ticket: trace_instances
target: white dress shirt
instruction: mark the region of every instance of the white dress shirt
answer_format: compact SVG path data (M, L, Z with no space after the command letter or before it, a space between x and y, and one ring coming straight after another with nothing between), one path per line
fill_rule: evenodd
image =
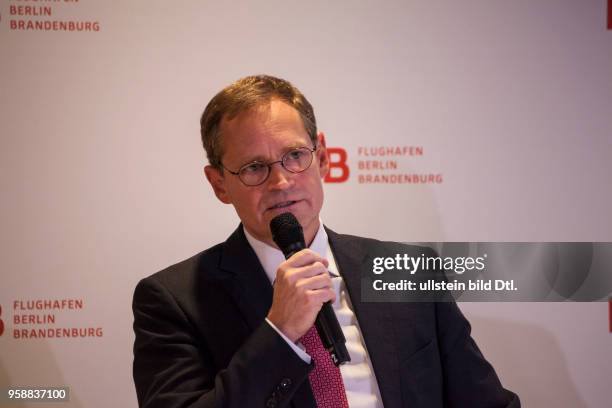
M340 366L340 370L343 380L349 405L352 408L379 408L383 407L378 386L367 350L342 277L340 276L328 240L328 236L321 222L310 249L329 261L328 271L332 276L332 281L336 296L336 300L333 304L333 308L346 339L346 346L352 360ZM244 228L245 235L249 243L255 252L272 284L275 280L277 268L285 259L280 250L256 239ZM311 358L300 344L296 345L274 326L267 318L268 323L283 337L292 348L305 362L310 363Z

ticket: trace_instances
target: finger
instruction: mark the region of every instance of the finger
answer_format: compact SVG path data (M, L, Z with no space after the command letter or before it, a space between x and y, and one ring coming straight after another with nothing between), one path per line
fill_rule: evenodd
M317 289L313 290L306 291L312 302L318 303L322 304L328 301L334 303L336 299L336 295L334 290L330 289Z
M306 266L295 268L290 268L286 273L286 277L291 280L295 281L321 275L322 276L330 276L329 272L326 266L322 263L318 261L314 263Z
M332 289L333 285L331 279L328 275L320 274L322 275L317 275L313 277L302 279L295 285L302 290L311 290L328 289Z
M315 262L322 262L327 268L329 264L328 260L324 258L320 255L312 250L307 248L296 253L290 257L287 261L291 266L296 267L305 266L311 264Z

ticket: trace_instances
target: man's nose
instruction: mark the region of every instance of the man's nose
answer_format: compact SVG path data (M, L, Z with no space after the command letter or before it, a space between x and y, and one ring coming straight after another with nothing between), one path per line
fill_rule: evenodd
M270 173L268 181L269 188L278 189L284 189L290 187L293 183L293 178L294 174L285 169L280 163L274 163L270 168Z

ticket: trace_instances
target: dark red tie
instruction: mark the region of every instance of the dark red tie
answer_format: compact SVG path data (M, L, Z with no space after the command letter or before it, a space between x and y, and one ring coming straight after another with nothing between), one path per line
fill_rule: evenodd
M314 325L300 340L305 347L307 353L311 356L314 361L315 365L314 369L309 373L309 379L315 398L318 408L347 408L349 407L343 382L339 368L333 362L329 353L324 347Z

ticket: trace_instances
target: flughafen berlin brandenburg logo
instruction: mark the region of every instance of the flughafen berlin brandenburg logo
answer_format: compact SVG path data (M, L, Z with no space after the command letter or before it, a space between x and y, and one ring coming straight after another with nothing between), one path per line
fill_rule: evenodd
M429 164L425 156L426 149L419 145L377 145L373 146L354 146L355 152L351 152L351 157L354 153L356 158L353 162L349 162L349 154L346 148L340 147L327 147L329 158L329 171L324 179L325 183L345 183L350 179L358 184L414 185L433 184L439 184L443 183L444 178L442 173L427 168ZM431 154L428 149L427 155Z

